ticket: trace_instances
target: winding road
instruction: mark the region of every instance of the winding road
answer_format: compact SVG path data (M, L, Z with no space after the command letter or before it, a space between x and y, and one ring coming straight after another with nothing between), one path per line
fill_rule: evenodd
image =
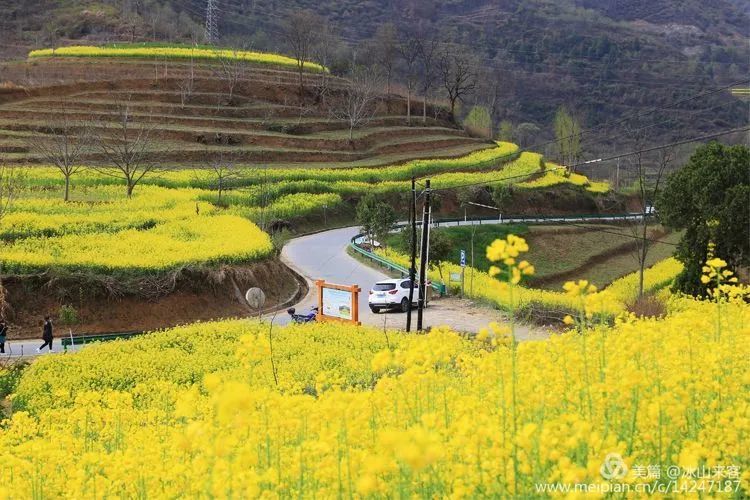
M305 313L318 304L314 280L322 279L328 282L347 285L358 284L362 289L359 299L360 322L368 325L399 329L405 329L406 315L399 312L373 314L368 307L368 291L375 282L389 278L385 273L368 266L349 255L347 249L351 239L359 233L359 227L344 227L304 236L290 240L283 248L281 255L283 262L306 279L310 290L306 297L295 306L298 313ZM454 299L441 299L425 311L425 326L448 324L460 331L476 331L490 322L504 319L500 312L472 305L469 301ZM641 217L638 213L610 216L588 217L510 218L487 220L436 222L433 227L479 224L534 222L553 223L630 220ZM15 357L36 355L36 349L41 343L40 339L13 341L6 343L6 356ZM290 319L284 310L266 317L279 325L289 324ZM546 334L537 330L525 328L520 337L537 338ZM65 333L57 331L54 347L55 352L62 352L59 337ZM71 349L77 350L79 345Z
M368 308L368 291L375 282L390 278L386 274L363 264L347 253L347 248L352 238L359 233L359 227L346 227L304 236L290 240L284 247L281 254L282 261L308 280L310 292L295 308L300 313L305 313L317 304L316 288L313 280L322 279L331 283L350 285L357 284L362 288L359 298L360 321L366 324L374 324L376 316ZM400 322L385 320L393 327L404 327L405 319L399 318ZM283 325L289 321L288 315L284 314L277 317L276 322ZM382 324L382 315L378 315Z

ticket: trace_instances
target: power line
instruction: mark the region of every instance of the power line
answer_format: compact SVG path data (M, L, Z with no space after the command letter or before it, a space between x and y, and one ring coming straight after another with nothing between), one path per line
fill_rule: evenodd
M738 128L727 131L704 135L702 136L683 140L665 145L647 148L636 151L585 161L569 166L572 168L580 166L593 164L634 155L668 148L709 139L741 132L749 131L750 127L745 127L741 128Z
M662 108L663 111L682 111L696 114L699 113L706 113L714 110L735 103L730 100L708 108L703 108L696 110L683 110ZM581 146L585 145L590 146L590 145L614 139L621 133L617 132L613 132L604 137L599 137L599 138L590 136L588 138L581 141ZM676 120L676 117L671 117L664 120L646 125L628 131L632 133L640 132L648 129L661 126Z

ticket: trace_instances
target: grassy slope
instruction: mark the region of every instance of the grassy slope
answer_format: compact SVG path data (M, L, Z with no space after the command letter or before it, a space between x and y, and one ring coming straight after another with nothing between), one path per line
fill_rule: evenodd
M536 267L536 273L530 283L538 282L540 288L559 289L568 278L556 279L556 275L586 265L586 269L581 271L579 278L586 278L601 287L624 275L637 270L638 265L634 250L616 252L617 248L633 242L630 228L612 225L588 225L584 228L552 226L498 225L488 225L445 228L436 230L447 235L451 240L453 251L449 261L458 262L461 248L467 251L467 261L471 260L470 251L471 234L474 229L474 268L486 271L490 264L485 255L484 249L497 238L503 238L509 234L523 235L527 240L531 249L524 257ZM672 255L674 246L658 242L650 248L646 265L652 265L656 262ZM407 247L401 235L392 235L386 243L405 253ZM679 234L673 233L659 237L653 232L652 238L674 243L679 240ZM622 237L611 233L620 231Z

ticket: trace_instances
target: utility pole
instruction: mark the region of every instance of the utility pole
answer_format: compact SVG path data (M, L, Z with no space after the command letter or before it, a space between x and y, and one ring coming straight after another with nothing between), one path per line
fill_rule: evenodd
M419 290L417 324L417 330L420 331L423 329L423 311L425 306L426 292L426 272L428 264L429 227L431 214L430 197L431 195L430 180L426 180L425 193L425 198L423 210L422 233L420 255Z
M218 31L217 18L218 10L216 4L215 5L216 0L207 0L205 26L205 39L208 44L214 44L218 39Z
M411 191L410 212L409 219L411 227L410 263L409 275L410 287L408 299L409 303L407 310L406 331L410 333L411 327L412 311L412 307L414 296L414 286L416 279L416 241L417 237L416 224L416 202L417 198L416 191L416 182L415 177L411 177Z

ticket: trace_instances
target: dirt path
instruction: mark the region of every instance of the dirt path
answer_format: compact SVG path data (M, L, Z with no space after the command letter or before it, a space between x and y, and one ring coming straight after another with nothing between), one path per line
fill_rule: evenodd
M433 300L430 306L425 310L425 321L427 326L434 327L446 325L459 332L476 333L493 322L508 324L510 318L501 311L485 306L479 305L468 299L463 299L456 297L444 297ZM519 323L515 327L516 338L521 341L528 340L539 340L548 338L551 332L541 327ZM386 325L391 324L391 318L398 318L392 323L401 324L404 313L393 312L395 313L379 314L368 323L374 326L383 326L383 319L378 316L385 317ZM416 312L412 320L416 322Z

